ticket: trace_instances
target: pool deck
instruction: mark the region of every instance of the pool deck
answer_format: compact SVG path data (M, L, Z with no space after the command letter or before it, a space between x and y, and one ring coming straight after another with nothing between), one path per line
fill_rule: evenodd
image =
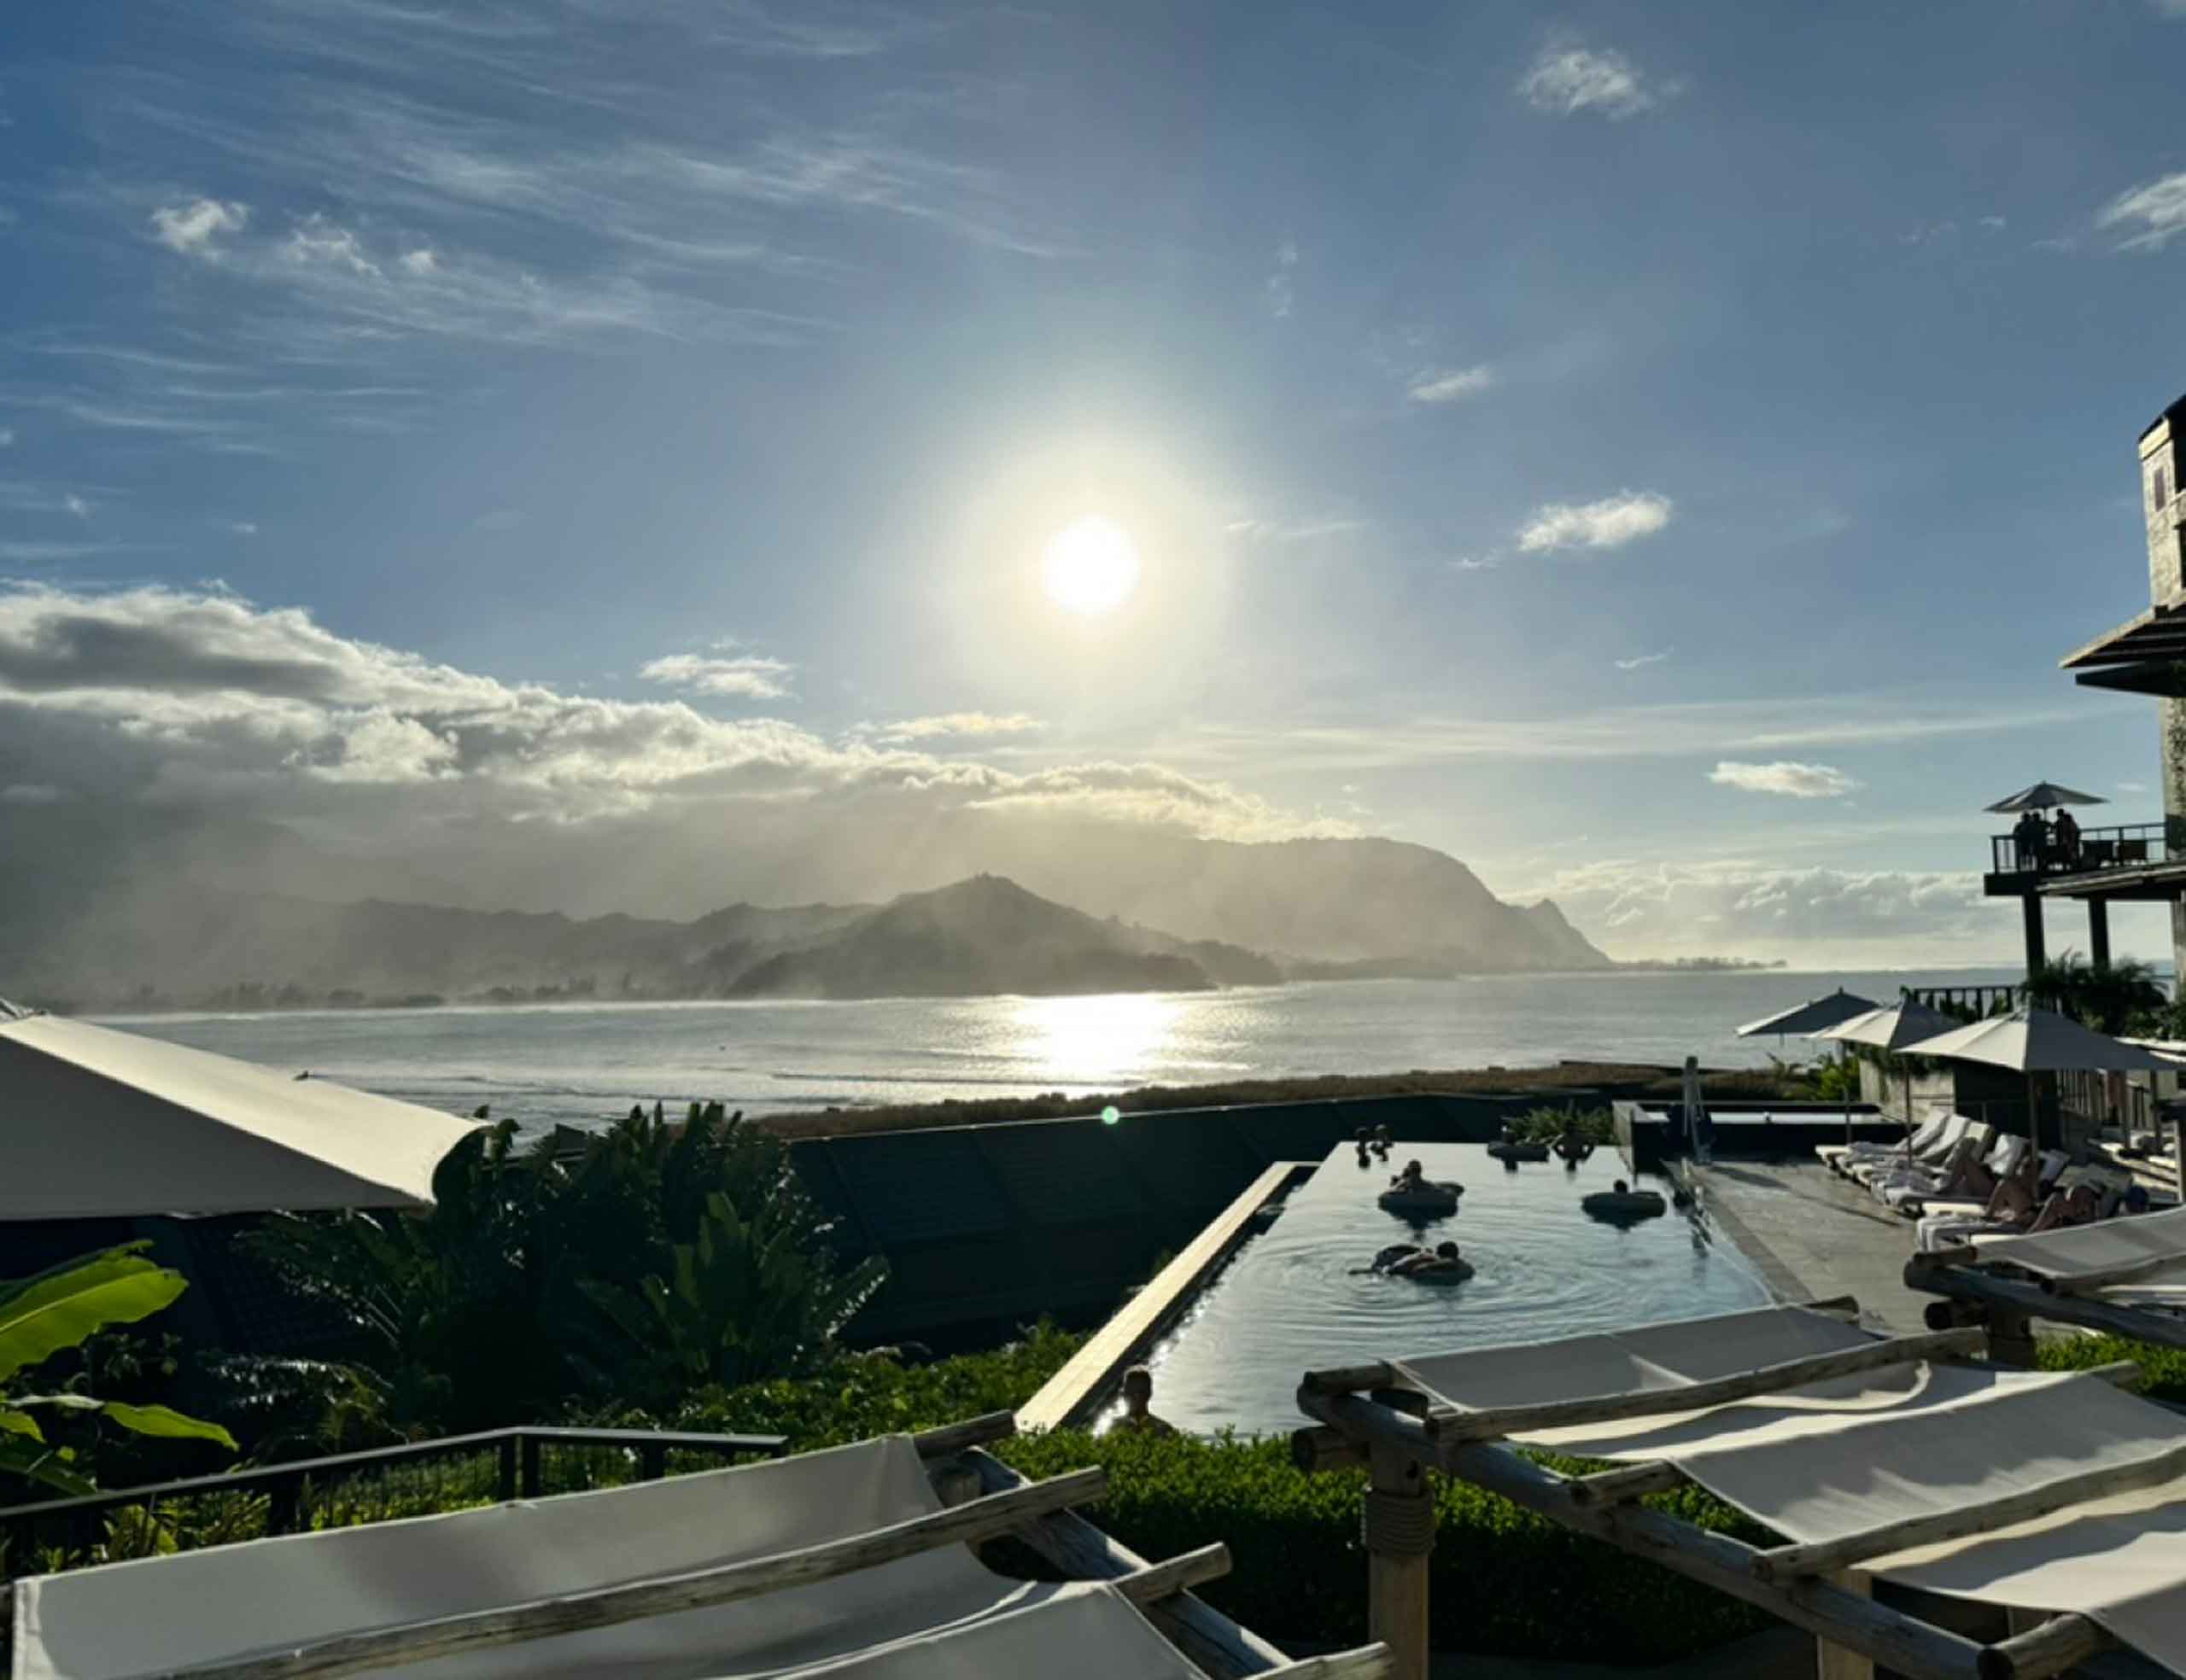
M1852 1295L1870 1327L1916 1334L1925 1328L1923 1312L1929 1298L1905 1288L1902 1271L1914 1245L1915 1222L1894 1213L1813 1159L1773 1161L1720 1160L1707 1167L1685 1166L1710 1217L1736 1247L1758 1267L1773 1293L1787 1302Z

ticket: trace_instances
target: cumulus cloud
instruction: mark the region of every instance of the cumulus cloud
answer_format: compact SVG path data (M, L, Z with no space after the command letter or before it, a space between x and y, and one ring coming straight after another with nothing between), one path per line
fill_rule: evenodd
M643 680L714 697L772 699L786 697L791 692L787 680L795 667L779 659L753 655L713 656L685 653L662 656L647 662L639 672Z
M1827 765L1793 761L1756 762L1722 761L1708 775L1711 782L1749 791L1804 799L1838 797L1858 788L1862 785L1841 770Z
M1517 533L1517 546L1525 552L1546 552L1575 548L1601 550L1616 548L1664 529L1673 514L1671 499L1654 492L1626 492L1584 505L1550 504L1539 508Z
M1697 953L1813 958L1832 954L1846 961L1891 962L1908 954L1932 964L1942 949L1963 957L2008 948L2017 936L2017 919L1983 896L1979 873L1969 872L1851 871L1832 868L1778 868L1745 859L1680 864L1610 860L1581 865L1529 884L1523 896L1546 894L1613 953L1628 957Z
M181 254L210 260L219 255L221 236L242 233L248 222L248 207L242 203L200 197L189 201L156 207L150 217L155 240Z
M2186 230L2186 171L2181 171L2127 190L2112 200L2096 216L2097 226L2122 235L2121 249L2157 250Z
M1613 50L1588 48L1569 42L1546 47L1518 83L1517 92L1537 111L1564 117L1591 110L1618 121L1654 108L1678 90L1674 85L1651 83L1627 55Z
M858 732L882 740L900 741L1007 737L1036 733L1046 726L1037 718L1021 713L995 715L973 710L930 715L864 726Z
M750 834L769 811L780 854L794 860L821 836L842 843L962 813L1061 814L1244 839L1327 831L1215 780L1142 762L1058 763L1026 773L913 749L909 738L829 740L781 720L710 717L680 700L621 701L573 695L539 683L509 682L331 632L301 610L261 608L229 593L147 587L103 592L18 585L0 592L0 779L105 800L330 826L347 848L392 847L395 836L461 836L477 855L519 834L639 818L687 829L714 856L725 833ZM948 720L959 738L974 738L976 713Z
M1460 370L1427 370L1416 376L1408 387L1407 394L1412 401L1429 405L1441 405L1477 394L1491 388L1495 383L1493 370L1484 365Z

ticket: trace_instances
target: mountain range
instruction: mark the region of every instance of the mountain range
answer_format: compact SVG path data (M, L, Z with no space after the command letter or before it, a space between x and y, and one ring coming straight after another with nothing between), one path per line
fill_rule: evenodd
M0 840L0 995L87 1006L240 1006L457 999L850 997L1186 989L1305 978L1597 969L1611 965L1549 901L1523 907L1500 901L1458 860L1424 847L1381 840L1302 840L1259 845L1139 835L1132 845L1019 849L1009 877L989 872L878 903L736 904L691 919L471 908L378 895L374 889L413 884L375 866L333 857L289 831L259 824L185 836L149 849L109 829L39 837L33 870L22 824L9 823Z

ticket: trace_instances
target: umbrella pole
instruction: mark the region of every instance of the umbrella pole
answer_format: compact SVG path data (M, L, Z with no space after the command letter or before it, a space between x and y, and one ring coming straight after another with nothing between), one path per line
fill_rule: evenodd
M2038 1123L2038 1105L2036 1074L2030 1069L2025 1075L2029 1111L2028 1138L2031 1152L2038 1156L2040 1150Z

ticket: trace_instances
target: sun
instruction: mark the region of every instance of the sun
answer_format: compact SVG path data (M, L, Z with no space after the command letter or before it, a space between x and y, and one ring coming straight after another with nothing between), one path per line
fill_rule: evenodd
M1066 609L1089 616L1105 615L1123 604L1137 584L1141 563L1137 547L1127 532L1110 519L1088 515L1057 532L1047 543L1041 560L1044 585L1050 599Z

